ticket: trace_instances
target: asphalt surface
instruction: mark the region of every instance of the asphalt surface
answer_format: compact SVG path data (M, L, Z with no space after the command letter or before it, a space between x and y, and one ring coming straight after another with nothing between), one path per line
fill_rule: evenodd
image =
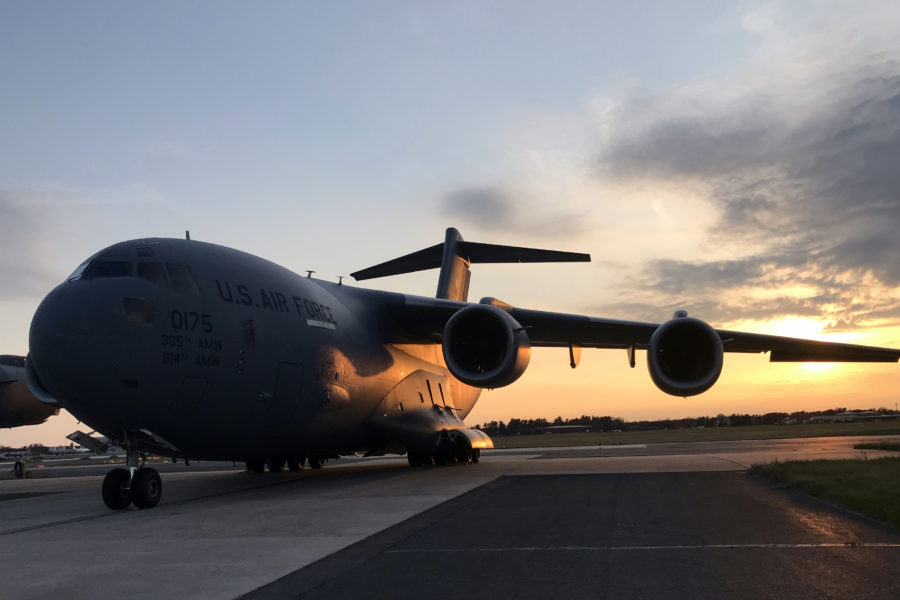
M631 447L486 451L480 465L409 469L403 459L346 460L317 471L256 475L234 470L230 463L169 467L163 475L164 501L154 510L107 511L99 501L100 478L91 467L56 478L50 465L36 479L0 482L0 562L17 567L0 590L2 598L190 597L195 598L644 598L900 598L900 532L806 496L773 487L746 474L750 463L776 459L863 456L851 448L860 438L811 439Z
M796 494L783 493L737 472L666 473L503 477L247 595L245 599L294 598L325 599L362 598L640 598L692 599L697 598L896 599L900 593L900 534Z

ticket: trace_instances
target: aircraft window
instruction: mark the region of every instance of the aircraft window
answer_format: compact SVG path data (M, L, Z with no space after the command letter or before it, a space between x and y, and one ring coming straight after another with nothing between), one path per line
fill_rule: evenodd
M109 261L95 260L86 268L80 278L87 279L107 278L116 277L126 277L132 275L132 263L125 261Z
M137 276L164 288L168 288L165 273L162 264L153 262L137 262Z
M170 263L166 263L166 267L172 284L172 289L178 292L194 296L201 296L201 291L193 275L187 266Z
M145 299L123 298L123 306L126 319L129 323L141 326L152 326L154 319L154 310L153 303Z
M65 281L73 281L81 278L85 270L93 260L93 256L79 265Z

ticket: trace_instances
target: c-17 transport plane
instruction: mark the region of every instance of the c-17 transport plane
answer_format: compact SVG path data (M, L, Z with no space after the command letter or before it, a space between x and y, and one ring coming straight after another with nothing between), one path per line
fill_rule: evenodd
M440 267L436 298L369 290L299 275L261 258L234 249L187 239L141 239L114 244L89 258L43 300L32 319L25 373L28 387L37 399L53 408L62 407L126 451L128 469L114 468L104 479L101 496L111 509L155 507L163 494L159 473L145 464L147 453L182 459L245 461L250 470L320 467L325 459L361 450L370 455L405 452L411 465L478 462L481 449L493 447L487 435L463 423L483 389L511 385L528 366L532 346L567 348L572 368L578 364L582 347L624 349L633 368L636 349L647 350L650 378L662 391L679 397L699 394L710 388L720 376L724 352L769 353L772 361L897 362L900 350L718 330L680 311L663 325L522 309L491 298L467 303L471 263L589 261L589 255L463 241L457 229L449 228L442 243L352 274L357 281Z
M42 423L51 416L59 413L59 408L37 401L27 389L25 381L25 357L8 355L0 355L0 428L8 428Z

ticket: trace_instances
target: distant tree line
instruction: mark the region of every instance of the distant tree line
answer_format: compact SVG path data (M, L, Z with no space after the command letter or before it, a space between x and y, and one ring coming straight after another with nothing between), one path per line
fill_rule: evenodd
M475 426L491 436L542 434L548 427L563 426L573 426L590 427L591 431L599 432L620 430L624 431L674 429L683 429L703 427L719 427L803 423L815 416L829 416L847 412L847 408L842 407L820 411L772 412L761 414L738 414L671 419L627 421L619 417L583 415L577 418L565 419L558 415L552 422L545 418L529 419L512 418L508 422L492 421ZM894 411L884 408L866 410L891 416L895 415ZM864 409L855 409L849 412L860 412Z

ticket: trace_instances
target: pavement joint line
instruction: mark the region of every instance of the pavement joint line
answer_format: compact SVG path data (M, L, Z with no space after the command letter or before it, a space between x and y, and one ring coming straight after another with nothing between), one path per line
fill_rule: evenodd
M715 455L706 455L726 462L729 462L738 466L745 470L749 470L750 466L744 464L721 456Z
M9 535L62 525L70 524L85 521L126 514L134 511L114 511L107 512L68 519L49 522L13 529L0 531L0 536L5 535Z
M455 553L476 552L489 553L555 551L586 551L591 552L644 551L690 550L743 549L806 549L829 548L900 548L900 543L862 542L826 542L824 543L776 543L730 544L678 545L656 546L535 546L496 548L455 548L433 549L399 549L385 550L386 554L437 553Z

